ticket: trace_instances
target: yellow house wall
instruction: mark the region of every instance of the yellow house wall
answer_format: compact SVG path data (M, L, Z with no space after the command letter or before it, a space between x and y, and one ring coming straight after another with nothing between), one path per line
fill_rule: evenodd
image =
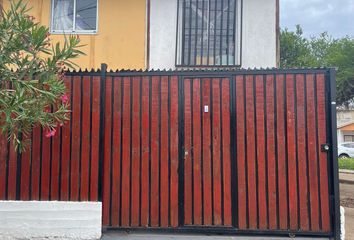
M74 61L82 68L99 68L102 63L106 63L109 69L145 69L146 11L146 0L98 0L98 30L97 34L87 35L89 34L80 34L80 39L85 46L81 49L86 55ZM51 17L51 0L28 0L28 5L32 7L31 14L43 25L49 26ZM61 42L65 39L63 35L52 34L51 39L55 42ZM11 0L3 0L4 8L8 8Z

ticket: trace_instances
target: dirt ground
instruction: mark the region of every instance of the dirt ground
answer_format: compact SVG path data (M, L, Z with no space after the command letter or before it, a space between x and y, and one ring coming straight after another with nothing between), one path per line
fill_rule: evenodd
M340 188L341 204L345 209L345 221L346 236L346 240L354 240L354 189L354 185L352 184L340 184Z

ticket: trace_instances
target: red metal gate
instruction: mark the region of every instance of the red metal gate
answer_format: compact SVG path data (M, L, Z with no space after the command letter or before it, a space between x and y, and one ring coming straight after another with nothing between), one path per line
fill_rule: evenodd
M40 129L35 129L31 136L33 141L29 152L17 156L10 145L0 147L0 199L26 200L67 200L80 201L101 199L103 204L103 227L125 230L142 230L200 232L240 234L258 234L316 236L339 236L339 213L338 168L336 160L335 84L333 70L322 69L302 70L192 71L168 72L107 72L103 69L99 72L68 73L66 82L72 95L71 123L59 131L59 135L52 139L45 139Z

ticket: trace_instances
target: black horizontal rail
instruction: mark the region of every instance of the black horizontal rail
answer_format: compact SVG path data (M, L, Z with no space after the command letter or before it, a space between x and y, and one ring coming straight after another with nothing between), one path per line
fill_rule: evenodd
M167 76L176 75L186 77L190 76L194 77L199 76L208 76L227 77L231 75L251 75L256 74L256 75L279 74L325 74L330 72L334 68L310 68L290 69L286 69L270 68L268 69L234 69L230 70L218 69L205 69L207 70L199 69L194 69L172 70L127 70L107 71L106 76L116 77L123 76ZM66 76L101 76L101 70L90 70L80 71L70 71L66 72Z
M193 226L189 227L185 225L184 227L172 228L126 228L104 227L102 232L119 232L154 233L170 233L177 234L175 233L184 234L212 234L233 235L237 234L237 236L249 236L286 237L293 236L300 237L322 238L326 237L330 238L334 236L333 233L313 232L298 231L280 230L240 230L235 228L229 227L199 227Z

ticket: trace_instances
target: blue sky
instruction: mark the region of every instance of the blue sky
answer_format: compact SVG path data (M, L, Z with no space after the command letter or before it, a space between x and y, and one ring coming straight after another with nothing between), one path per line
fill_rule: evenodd
M315 36L322 32L326 31L334 37L342 37L348 35L354 37L354 0L280 0L280 24L282 28L286 27L291 30L294 30L296 24L300 24L304 31L305 36Z

